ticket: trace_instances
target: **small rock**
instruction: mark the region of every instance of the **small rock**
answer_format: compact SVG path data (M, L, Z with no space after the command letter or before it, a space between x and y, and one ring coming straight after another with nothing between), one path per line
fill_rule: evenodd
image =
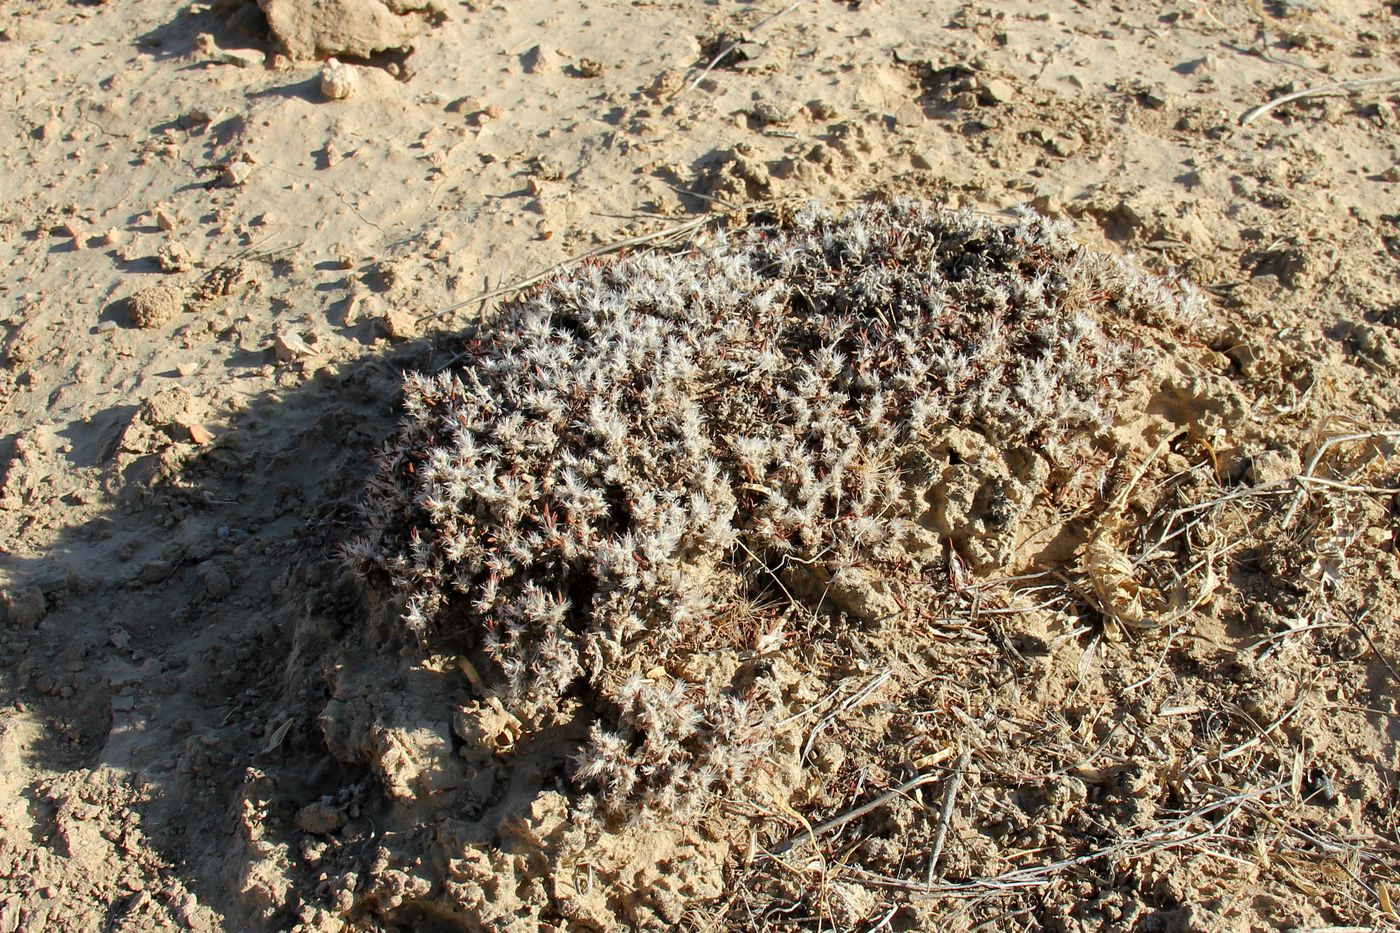
M75 249L83 249L84 247L87 235L86 231L81 223L75 219L71 219L62 224L62 230L73 242Z
M1014 95L1014 89L1010 83L1002 79L990 79L981 83L978 93L979 101L985 105L1010 103Z
M1029 203L1032 208L1042 214L1049 216L1064 216L1063 194L1062 190L1049 186L1037 186Z
M250 50L229 50L219 47L211 34L201 33L194 38L194 54L205 61L214 64L227 64L245 68L259 67L265 63L265 54Z
M111 707L114 712L129 712L133 710L135 706L135 698L129 695L117 695L112 697L111 702Z
M1300 473L1302 468L1298 455L1291 451L1266 450L1250 457L1246 471L1246 477L1251 484L1256 486L1282 482Z
M1084 145L1084 141L1077 133L1059 132L1049 138L1046 142L1047 148L1055 155L1066 158L1072 156L1082 149Z
M552 160L545 158L541 158L536 160L532 170L532 178L541 179L545 181L560 181L566 176L565 168Z
M329 58L320 71L320 88L324 96L331 100L347 100L356 90L358 79L353 67L340 62L334 58Z
M1175 66L1172 70L1180 74L1187 75L1208 74L1216 71L1218 60L1214 55L1207 55L1201 58L1186 61Z
M344 811L319 801L304 806L297 811L294 818L296 826L306 832L319 835L327 835L340 829L347 823L347 817Z
M174 229L176 225L176 221L174 217L170 212L163 208L157 208L154 214L155 223L159 230L168 232Z
M529 74L541 74L553 72L557 69L557 55L552 49L541 45L536 45L521 55L521 63L525 72Z
M925 121L924 109L915 101L905 101L897 110L894 116L896 123L902 127L910 127L919 125Z
M273 347L275 358L281 362L292 362L296 360L314 356L315 351L304 339L301 335L291 329L280 329L275 336Z
M484 105L480 98L469 95L454 100L447 104L445 110L450 113L457 113L470 115L481 111Z
M144 563L139 572L140 580L145 583L152 584L161 582L170 577L176 567L176 562L165 559L154 559Z
M133 422L169 432L171 437L176 437L175 428L197 421L202 414L202 405L184 387L173 385L161 389L144 399L140 408L133 418Z
M839 115L839 111L833 105L828 102L820 100L814 100L807 104L808 111L814 120L826 121L834 119Z
M178 242L170 242L161 247L157 254L157 262L162 271L168 273L175 273L187 271L193 267L193 259L187 248Z
M1168 95L1160 85L1139 81L1131 84L1129 89L1139 104L1149 109L1158 110L1164 108L1169 101Z
M682 73L674 69L667 69L658 74L644 92L649 98L657 101L669 98L681 90L684 85L684 77Z
M202 446L211 442L216 437L213 433L203 426L197 423L192 423L185 426L190 439L194 444Z
M763 100L756 103L749 111L750 117L760 126L781 126L790 122L797 116L797 107L785 106L769 100Z
M216 561L206 561L197 567L196 574L204 586L206 595L211 599L218 600L225 598L232 592L233 584L227 572Z
M185 304L185 290L177 285L157 284L138 291L127 300L126 308L129 319L134 326L145 329L151 329L163 326L173 320L183 311Z
M393 340L406 340L417 336L419 332L417 320L406 310L402 308L392 308L385 313L381 319L381 324L386 335Z
M102 240L105 246L120 247L128 241L129 235L124 229L113 227L104 232Z
M10 623L22 629L32 628L38 625L46 615L47 605L42 591L34 587L22 587L4 592L3 603Z
M0 901L0 933L13 933L20 928L20 911L21 899L17 897L8 897Z
M237 159L224 165L221 174L221 181L225 187L242 187L251 175L254 168L249 162Z
M604 70L603 64L596 60L588 58L580 58L576 64L577 71L583 78L595 78L601 76Z

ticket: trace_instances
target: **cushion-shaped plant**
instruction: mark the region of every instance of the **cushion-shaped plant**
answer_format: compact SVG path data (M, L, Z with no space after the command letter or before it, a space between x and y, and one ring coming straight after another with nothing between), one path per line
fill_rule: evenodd
M1201 310L1195 293L1075 244L1067 227L1027 213L1010 223L903 203L859 207L841 216L813 206L778 224L751 227L683 252L638 254L567 270L518 298L470 341L470 351L447 372L405 377L403 426L383 451L366 499L367 532L347 553L368 576L387 581L402 601L404 624L421 638L445 633L473 638L494 661L501 699L524 712L572 695L582 697L597 718L575 773L614 811L635 803L672 807L697 802L715 785L737 781L762 755L782 708L775 686L750 661L759 653L782 650L793 611L863 611L851 594L877 579L886 590L926 595L940 544L916 481L922 452L952 426L976 431L998 445L1029 445L1053 463L1102 432L1124 379L1147 363L1133 336L1145 326L1188 320ZM785 599L758 598L765 585Z

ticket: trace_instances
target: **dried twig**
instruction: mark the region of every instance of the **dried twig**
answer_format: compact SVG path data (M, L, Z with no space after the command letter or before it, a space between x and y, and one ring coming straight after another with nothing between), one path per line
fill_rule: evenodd
M815 842L816 837L846 824L879 808L895 798L934 781L940 776L936 773L929 772L918 776L886 792L866 803L856 807L813 827L807 832L800 833L785 840L770 850L770 855L779 856L809 841Z
M1175 848L1219 836L1246 804L1290 787L1284 782L1218 799L1138 837L1124 840L1080 855L1041 865L1017 869L995 876L929 886L924 883L882 876L850 866L844 870L858 873L867 883L914 892L916 896L932 896L942 894L963 895L1028 887L1041 887L1052 883L1053 876L1066 869L1108 858L1138 857L1151 850ZM1222 809L1228 811L1207 829L1194 832L1189 831L1190 824Z
M430 317L440 319L453 312L469 305L481 303L496 297L517 292L542 281L557 273L594 258L623 250L629 247L680 239L708 224L721 220L723 216L703 215L680 224L637 236L609 243L555 264L533 275L487 291L432 312L421 314L419 318Z
M1400 673L1390 659L1379 647L1375 642L1367 629L1361 625L1369 611L1358 616L1347 613L1349 622L1363 637L1373 652L1390 673L1395 684L1400 685Z
M932 888L935 878L936 870L941 857L962 777L970 762L970 750L964 750L949 776L945 789L938 822L928 861L925 880L928 887Z
M803 747L800 761L805 764L814 743L821 731L835 721L841 715L860 703L892 675L892 669L886 668L868 682L854 694L843 701L834 709L820 720L812 729Z
M1400 431L1372 431L1333 436L1323 440L1314 453L1304 471L1295 478L1298 488L1290 505L1282 520L1281 527L1286 530L1290 525L1298 509L1307 497L1309 481L1314 479L1314 474L1326 452L1334 445L1348 442L1381 439L1395 440L1400 438Z
M687 95L699 85L709 73L746 41L741 38L726 44L721 50L691 82L671 98L671 102L677 101ZM756 33L770 23L801 5L801 0L795 0L789 6L769 16L762 20L752 28L751 33Z
M1278 107L1294 101L1307 98L1332 95L1344 92L1349 93L1369 87L1395 83L1400 83L1400 76L1388 76L1375 78L1336 82L1305 89L1283 95L1247 111L1239 118L1239 126L1245 126Z

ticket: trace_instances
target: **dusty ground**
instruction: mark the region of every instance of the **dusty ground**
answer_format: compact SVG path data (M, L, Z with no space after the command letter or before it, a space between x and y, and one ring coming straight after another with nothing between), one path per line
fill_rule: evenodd
M0 372L0 581L5 589L0 709L0 930L453 928L1110 929L1394 928L1400 921L1400 825L1395 431L1400 427L1400 83L1288 102L1241 126L1249 109L1296 89L1400 75L1400 7L1378 2L869 3L449 3L366 27L393 47L323 78L317 43L249 3L44 2L0 9L3 368ZM441 367L461 349L453 332L494 307L494 294L559 262L662 230L701 235L754 205L890 195L996 211L1024 203L1074 221L1084 243L1180 271L1211 295L1216 323L1178 350L1179 373L1158 416L1184 432L1133 486L1135 463L1111 464L1103 487L1046 508L1059 528L1128 487L1119 543L1147 562L1164 515L1196 520L1174 556L1208 555L1181 577L1215 576L1195 608L1142 635L1114 624L1092 567L1026 532L1009 566L958 581L936 624L845 634L815 631L799 666L824 676L793 686L795 771L733 792L698 820L603 829L581 816L565 763L579 737L568 728L521 748L455 660L410 646L337 559L372 452L392 430L400 371ZM996 579L1025 568L1053 574L1009 584Z

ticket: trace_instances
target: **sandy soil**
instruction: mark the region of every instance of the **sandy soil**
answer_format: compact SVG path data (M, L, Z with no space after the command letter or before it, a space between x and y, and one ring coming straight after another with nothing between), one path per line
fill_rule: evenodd
M1359 85L1242 116L1293 90L1400 76L1400 7L1384 2L954 3L437 3L65 2L40 0L0 8L0 296L0 585L0 930L279 929L1372 929L1400 925L1397 498L1400 481L1400 82ZM1182 432L1160 455L1124 416L1121 461L1101 464L1103 485L1038 507L996 566L960 570L937 623L816 632L782 664L794 730L780 767L726 793L700 816L618 825L593 820L568 769L583 725L570 720L519 743L521 725L455 656L404 639L393 611L344 568L336 548L357 531L356 499L397 419L400 373L450 364L468 321L485 320L521 281L595 251L662 245L794 205L893 196L997 213L1021 204L1072 221L1083 244L1183 274L1211 298L1213 322L1168 346L1172 370L1133 410ZM1114 622L1126 575L1082 548L1109 519L1115 547L1146 564L1165 515L1194 520L1174 554L1191 606L1146 633Z

